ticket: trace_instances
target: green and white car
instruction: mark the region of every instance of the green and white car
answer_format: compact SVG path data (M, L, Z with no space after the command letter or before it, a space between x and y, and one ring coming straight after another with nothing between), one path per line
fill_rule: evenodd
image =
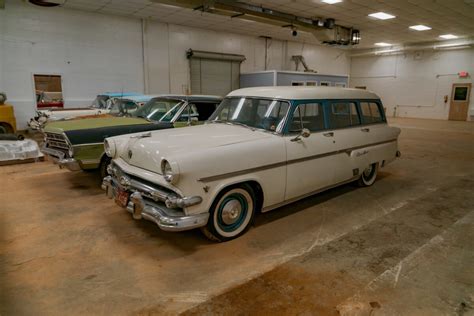
M58 121L47 124L44 129L45 142L41 151L62 168L66 168L72 171L99 169L102 176L106 176L106 168L111 159L105 155L103 143L105 138L119 135L199 124L207 120L222 100L220 96L191 96L177 95L171 96L167 95L153 98L143 106L126 117L103 117Z

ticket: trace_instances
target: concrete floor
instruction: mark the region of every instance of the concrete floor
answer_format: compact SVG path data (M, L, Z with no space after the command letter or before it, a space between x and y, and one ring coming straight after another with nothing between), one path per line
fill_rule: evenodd
M348 184L257 217L255 226L242 238L223 244L210 243L197 231L178 233L162 233L151 222L137 221L104 196L95 173L61 171L49 162L1 167L0 226L0 315L129 314L145 315L182 313L191 315L204 314L349 315L466 315L474 313L474 123L407 119L395 119L391 123L402 128L400 143L402 158L383 169L375 186L361 189Z

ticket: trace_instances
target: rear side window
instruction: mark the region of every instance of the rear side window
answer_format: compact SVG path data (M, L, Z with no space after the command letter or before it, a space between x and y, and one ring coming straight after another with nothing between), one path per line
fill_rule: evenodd
M302 128L306 128L312 131L319 131L324 129L324 117L322 105L318 103L299 104L298 106L293 114L293 119L290 128L290 132L298 132L302 130Z
M329 120L331 128L343 128L358 125L360 125L360 122L356 106L354 102L338 102L336 103L332 103L330 106Z
M363 122L367 124L374 123L378 123L383 122L383 118L379 107L377 103L373 102L361 102L360 105L361 110L362 114Z

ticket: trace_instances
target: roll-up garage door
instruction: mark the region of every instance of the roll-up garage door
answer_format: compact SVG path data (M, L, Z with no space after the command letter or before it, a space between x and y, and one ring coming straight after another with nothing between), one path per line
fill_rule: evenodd
M198 94L225 95L231 91L239 88L240 76L240 63L245 60L245 56L241 55L213 53L211 52L196 51L191 49L187 51L187 56L190 60L191 82L191 94Z

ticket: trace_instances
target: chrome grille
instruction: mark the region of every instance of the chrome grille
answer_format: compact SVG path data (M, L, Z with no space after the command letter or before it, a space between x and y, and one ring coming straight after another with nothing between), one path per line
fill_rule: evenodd
M49 148L56 148L65 150L69 150L70 147L66 139L63 134L49 133L47 131L46 136L46 143Z

